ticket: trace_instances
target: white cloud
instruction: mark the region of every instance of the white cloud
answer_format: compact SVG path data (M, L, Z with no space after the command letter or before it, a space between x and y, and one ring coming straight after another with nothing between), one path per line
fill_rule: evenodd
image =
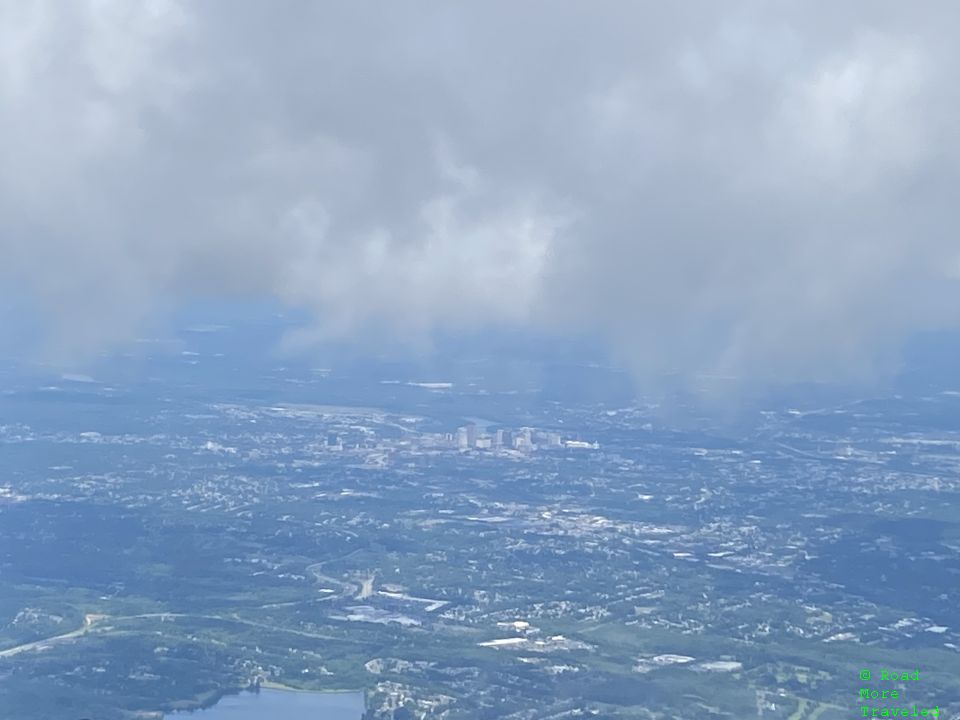
M308 2L203 4L90 0L70 4L0 0L0 274L43 307L51 342L77 353L125 339L155 310L195 293L270 294L313 313L318 337L375 331L386 340L425 343L437 329L537 322L562 332L599 331L637 373L722 371L760 379L846 377L882 367L910 330L957 323L952 189L957 182L957 50L948 30L953 5L937 2L918 8L880 2L826 12L806 3L703 3L685 7L611 2L585 7L510 3L323 6Z

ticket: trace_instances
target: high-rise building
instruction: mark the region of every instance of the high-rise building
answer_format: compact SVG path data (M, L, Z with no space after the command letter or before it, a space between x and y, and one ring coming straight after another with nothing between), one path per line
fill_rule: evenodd
M517 449L524 450L529 450L533 448L532 436L532 432L530 428L522 428L519 435L515 438L514 445Z
M467 445L470 447L475 447L476 445L478 435L477 428L476 424L471 422L466 425L467 441Z
M514 440L512 432L509 430L502 430L497 432L500 439L500 443L502 447L512 448L514 444Z
M456 434L456 443L459 450L470 448L468 431L466 427L458 427Z

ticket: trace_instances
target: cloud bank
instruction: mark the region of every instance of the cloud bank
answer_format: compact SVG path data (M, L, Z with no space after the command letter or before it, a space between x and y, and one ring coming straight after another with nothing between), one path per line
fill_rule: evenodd
M954 3L861 2L840 7L798 2L390 3L236 2L0 0L0 281L41 307L44 331L57 346L84 353L127 339L157 309L195 295L270 295L312 314L316 338L374 336L419 343L437 332L507 326L599 335L638 375L720 373L762 380L844 379L885 369L910 331L956 326L960 246L955 240L960 50L950 34L960 13Z

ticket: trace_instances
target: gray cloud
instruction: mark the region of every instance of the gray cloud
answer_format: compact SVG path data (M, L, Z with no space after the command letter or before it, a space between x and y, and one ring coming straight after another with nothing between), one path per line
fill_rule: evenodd
M958 13L952 3L857 3L840 7L804 3L349 3L220 3L0 0L0 276L42 307L53 343L78 353L127 339L156 310L193 294L268 294L313 313L317 337L376 332L386 338L422 343L439 329L535 324L561 332L598 331L639 374L715 372L767 379L847 378L884 369L909 331L955 325L960 252L952 236L958 153L956 72L960 58L949 32Z

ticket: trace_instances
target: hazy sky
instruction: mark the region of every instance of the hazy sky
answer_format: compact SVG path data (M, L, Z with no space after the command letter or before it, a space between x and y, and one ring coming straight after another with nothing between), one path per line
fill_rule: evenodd
M894 357L908 331L957 324L960 245L957 241L959 6L953 2L494 2L353 2L117 0L0 0L0 283L43 308L46 338L69 353L86 353L134 337L143 319L199 292L231 296L266 293L313 313L316 337L378 337L390 342L421 342L438 330L530 325L563 333L599 331L623 362L641 374L664 371L733 373L759 379L843 378L873 372Z

